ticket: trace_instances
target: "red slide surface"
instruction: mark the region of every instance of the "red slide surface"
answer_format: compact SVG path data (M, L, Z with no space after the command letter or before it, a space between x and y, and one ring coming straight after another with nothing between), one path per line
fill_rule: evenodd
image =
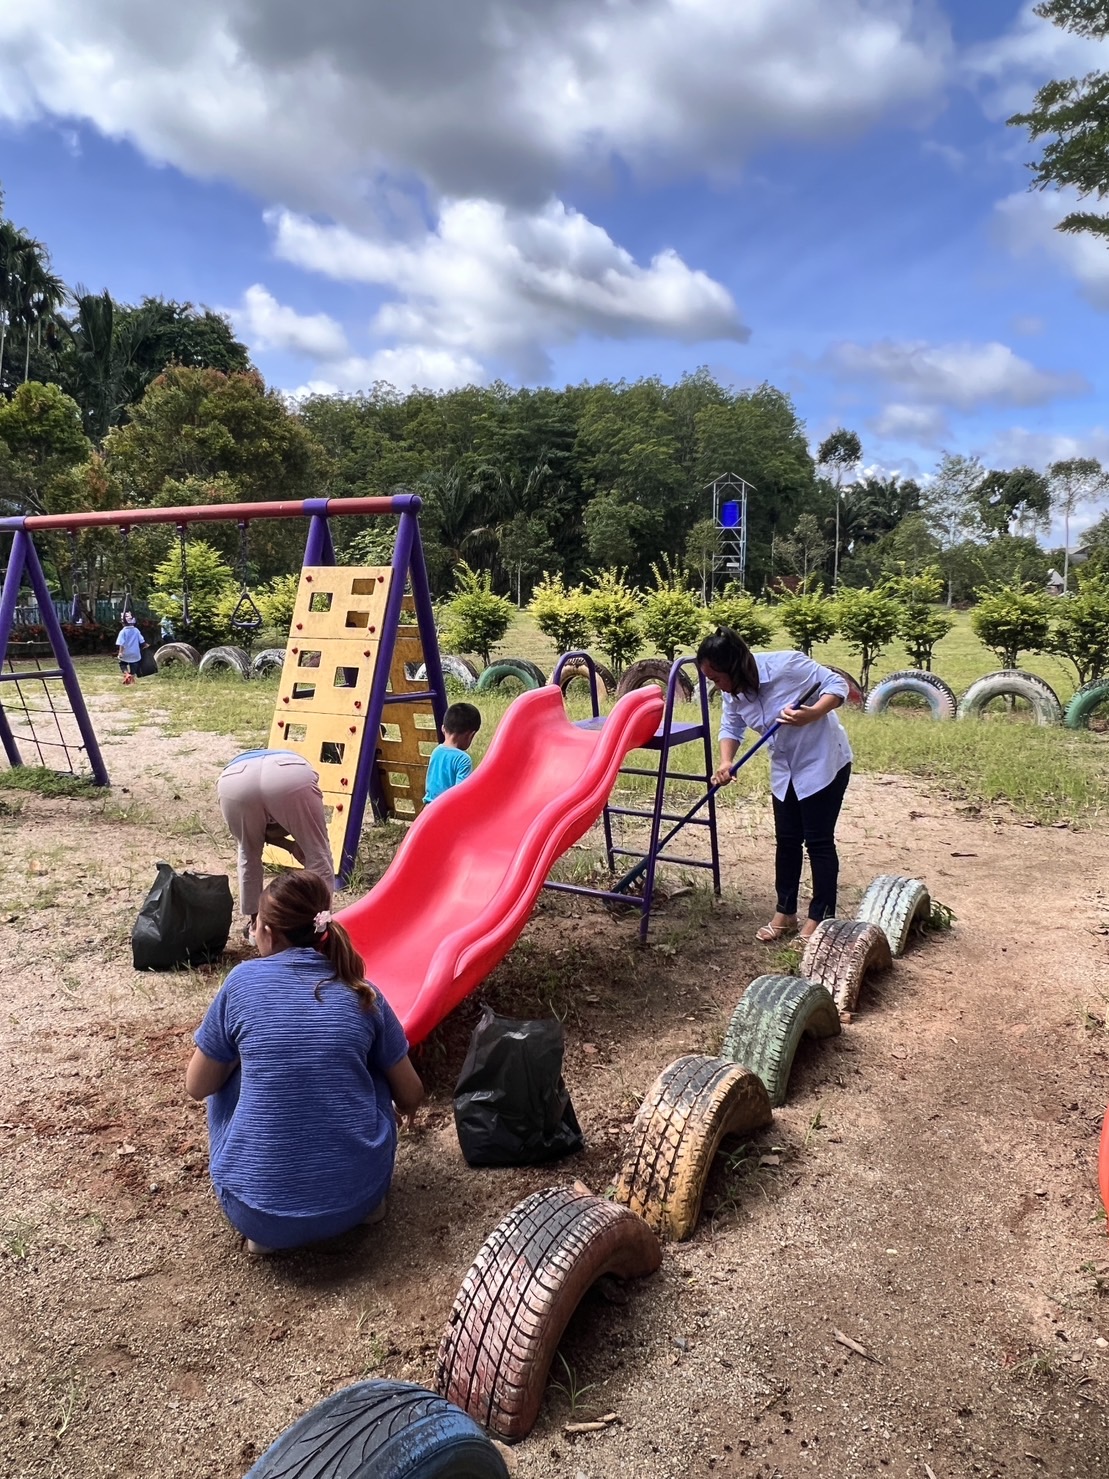
M663 697L656 687L635 690L620 700L599 729L580 728L567 718L559 688L549 685L521 695L509 708L479 766L468 780L440 796L417 817L384 876L369 894L337 915L365 960L368 978L381 990L401 1020L411 1044L418 1043L485 978L520 935L553 862L586 832L602 811L624 757L655 734L663 714Z

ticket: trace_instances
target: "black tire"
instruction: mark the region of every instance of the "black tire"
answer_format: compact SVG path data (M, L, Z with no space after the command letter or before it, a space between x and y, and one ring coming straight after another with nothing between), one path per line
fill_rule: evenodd
M865 700L864 711L871 715L885 713L892 699L903 694L911 694L924 699L934 720L948 720L954 718L958 705L957 697L951 688L935 674L925 670L903 670L884 678L871 689Z
M589 671L588 664L578 658L564 664L559 680L561 691L565 695L573 682L582 680L588 685L589 679ZM608 667L594 659L594 667L598 681L608 696L613 696L617 685L616 677Z
M264 676L282 670L285 658L285 649L264 649L255 655L251 663L252 671L255 676Z
M634 690L651 685L660 686L665 694L672 666L666 659L652 658L634 661L625 669L616 686L615 698L619 700ZM693 683L683 670L678 676L677 695L681 701L690 702L693 697Z
M493 663L482 672L477 683L477 692L488 692L498 687L507 679L513 679L522 684L525 690L534 690L544 686L544 682L537 681L530 667L514 661L505 660Z
M464 1278L440 1343L435 1380L436 1391L456 1402L476 1420L506 1442L526 1437L538 1415L551 1365L564 1330L586 1291L604 1274L635 1279L655 1272L661 1264L660 1242L639 1217L577 1185L539 1191L520 1202L490 1234Z
M159 670L174 665L183 663L195 668L199 667L201 655L197 648L185 642L166 642L156 649L154 659Z
M828 664L824 664L830 671L843 678L848 683L848 693L846 701L846 706L861 708L865 705L865 696L856 678L846 670Z
M1030 703L1036 722L1042 726L1058 725L1063 722L1063 711L1060 701L1051 686L1038 676L1019 670L1000 670L977 680L966 692L958 704L957 719L980 718L984 707L997 697L1009 696L1022 698Z
M1077 730L1087 728L1095 711L1104 704L1109 705L1109 675L1105 675L1085 684L1076 691L1065 712L1064 721L1066 727Z
M440 1396L410 1383L380 1380L357 1383L323 1400L292 1425L255 1463L244 1479L509 1479L506 1463L494 1444L470 1417Z
M251 661L249 655L241 648L229 645L212 648L200 659L199 670L200 674L209 674L227 670L235 673L245 680L251 677Z

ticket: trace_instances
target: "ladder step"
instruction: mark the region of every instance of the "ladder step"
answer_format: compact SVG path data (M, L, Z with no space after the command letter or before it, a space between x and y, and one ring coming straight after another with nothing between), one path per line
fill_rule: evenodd
M707 789L711 782L710 778L703 774L665 771L662 776L667 780L686 780L696 782ZM621 768L619 774L638 775L646 776L657 781L660 772L655 769L628 766Z
M686 866L713 869L713 864L711 860L698 860L684 856L662 853L657 853L656 861ZM619 847L615 847L611 850L616 854L641 860L647 858L649 854L639 851Z
M610 814L653 819L655 813L651 810L646 811L627 807L610 806L606 807ZM660 815L662 820L675 822L685 820L687 813L662 812ZM688 819L686 825L701 826L711 826L711 820L706 817L694 817Z

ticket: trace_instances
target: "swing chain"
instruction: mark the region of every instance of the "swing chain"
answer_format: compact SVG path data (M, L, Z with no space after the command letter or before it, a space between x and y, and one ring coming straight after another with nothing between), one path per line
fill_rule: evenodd
M190 619L188 588L187 553L187 525L183 523L176 524L179 542L181 573L181 620L183 626L188 626Z
M130 526L121 526L121 531L123 559L124 590L121 608L121 617L129 612L133 614L133 601L131 589L131 567L130 538L131 530Z
M76 531L72 529L68 531L71 560L71 567L70 571L71 587L70 621L77 624L80 620L82 613L82 604L79 586L80 580L80 566L78 538Z

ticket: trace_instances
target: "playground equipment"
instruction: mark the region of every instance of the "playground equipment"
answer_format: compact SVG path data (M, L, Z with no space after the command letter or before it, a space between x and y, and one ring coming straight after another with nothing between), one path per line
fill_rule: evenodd
M801 976L824 985L828 989L839 1012L847 1013L855 1010L864 980L868 974L889 969L892 964L892 953L889 938L882 926L860 920L828 919L820 923L807 941L799 968Z
M479 1426L459 1408L421 1387L399 1381L379 1380L355 1383L317 1404L269 1447L248 1472L246 1479L345 1479L473 1479L508 1479L509 1471L498 1449Z
M770 1100L762 1080L748 1067L701 1054L678 1057L659 1075L639 1109L627 1141L623 1164L616 1183L614 1198L644 1219L665 1240L681 1241L692 1235L698 1219L710 1167L725 1136L750 1133L770 1123L772 1116Z
M955 717L958 701L952 689L936 675L923 669L911 669L897 672L882 680L872 688L865 701L864 710L869 715L884 713L894 698L907 694L924 700L933 719L947 720Z
M1021 698L1030 704L1036 723L1042 726L1060 725L1063 720L1062 706L1055 692L1046 681L1033 674L1014 669L998 671L976 680L964 694L958 705L957 719L980 718L986 705L998 697Z
M607 890L560 882L547 882L549 889L598 898L641 909L640 938L646 940L654 896L658 862L711 871L714 892L721 892L717 822L711 776L713 772L713 743L707 686L692 657L684 657L650 676L666 681L662 721L654 733L640 741L640 748L659 754L656 767L622 766L618 774L646 777L655 784L652 808L616 805L606 801L601 812L607 867L615 874L617 856L639 859L635 873L644 877L642 895L630 896L619 885ZM600 715L597 667L591 655L575 651L561 656L550 681L560 692L565 672L589 677L592 717L577 723L588 732L602 730L611 720ZM663 821L676 821L683 825L687 821L708 831L709 858L667 854L664 847L679 828L674 828L664 840L661 835ZM707 815L703 818L667 811L667 788L671 781L695 782L709 789L694 811L707 802ZM646 848L629 848L615 845L613 817L648 818L651 824ZM693 772L671 769L674 749L692 742L702 745L704 771ZM696 691L700 713L695 721L678 721L674 715L678 696ZM617 708L637 693L654 692L654 688L635 687L618 699ZM694 666L696 689L683 670L688 664Z
M302 589L350 597L323 634L328 642L346 642L352 651L328 646L328 656L336 658L336 678L308 697L289 695L288 712L307 716L303 738L294 738L275 723L270 742L304 754L321 772L338 877L346 883L352 869L368 800L380 814L412 815L399 802L423 790L414 776L423 754L418 745L431 742L447 706L418 521L421 500L413 494L388 497L253 503L2 518L0 529L14 535L0 601L0 683L14 684L18 710L29 723L29 731L16 735L0 702L0 739L11 766L24 764L18 742L59 747L71 772L75 756L84 753L94 783L105 787L110 781L33 540L37 531L116 527L124 531L150 524L174 524L181 546L183 618L188 620L187 530L195 523L234 521L240 526L240 576L243 587L237 607L241 630L252 630L258 612L246 587L246 525L257 519L308 518ZM337 516L396 516L398 527L392 566L370 572L337 566L328 521ZM23 579L28 580L38 602L55 666L18 669L11 650L13 617ZM416 754L404 738L421 706L427 720L428 740L416 742ZM36 735L33 712L51 713L59 736L50 742ZM41 683L48 702L40 711L28 705L20 684ZM291 682L306 683L295 654L285 662ZM49 685L61 683L69 707L56 706ZM360 578L373 584L372 600L353 589ZM406 676L413 663L423 665L425 678L421 683ZM62 716L73 719L80 741L63 731ZM294 633L309 620L304 613L294 619ZM411 603L405 612L405 584L411 587ZM327 691L342 692L341 704ZM312 609L313 633L319 611Z
M826 1038L840 1034L840 1017L828 987L801 976L763 975L751 983L734 1012L725 1034L721 1057L750 1068L764 1084L773 1108L784 1104L793 1061L803 1036Z
M518 1204L490 1234L463 1280L440 1344L434 1388L499 1437L512 1442L529 1433L538 1415L551 1365L564 1330L585 1292L604 1275L635 1279L655 1273L662 1261L659 1241L642 1220L579 1184L537 1192Z
M1109 675L1104 675L1083 685L1076 691L1065 712L1064 723L1068 728L1079 729L1088 727L1091 719L1096 710L1103 705L1109 705Z
M517 697L500 723L481 764L464 784L446 792L417 817L384 875L367 896L337 914L366 962L367 973L392 1004L412 1044L420 1042L489 972L520 935L553 861L588 830L604 807L625 755L654 737L665 706L655 688L636 691L617 704L602 723L574 724L566 715L559 687L550 684Z
M880 875L871 882L859 906L857 920L879 926L885 932L893 958L903 955L914 924L926 922L931 912L931 901L927 888L920 880L894 875Z

